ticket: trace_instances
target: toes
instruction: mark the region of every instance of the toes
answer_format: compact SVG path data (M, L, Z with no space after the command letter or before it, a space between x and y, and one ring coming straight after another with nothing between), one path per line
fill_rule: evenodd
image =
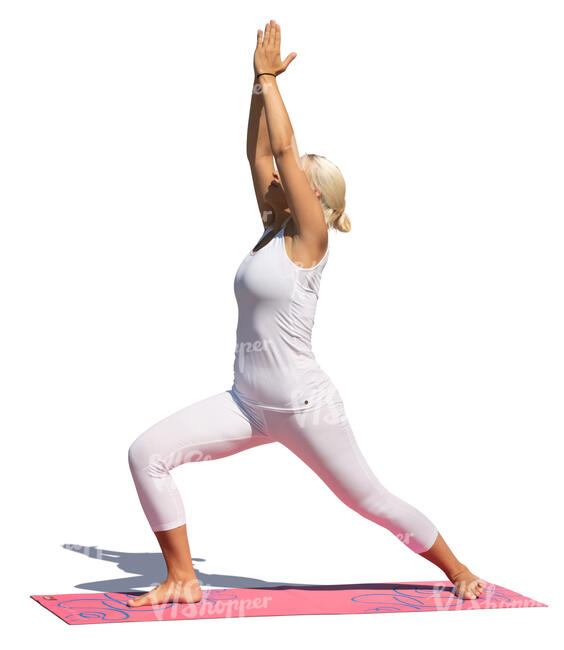
M485 584L483 580L470 573L465 579L461 579L455 582L455 593L457 597L464 599L471 599L473 600L479 598L482 593Z
M466 599L477 599L481 593L481 589L477 587L474 582L463 581L459 581L456 585L455 593L459 598Z
M170 602L172 603L185 602L185 598L189 598L188 602L198 602L201 598L201 589L197 600L194 596L194 590L191 590L188 596L173 584L163 583L149 592L127 601L126 604L131 607L150 606L158 604Z
M151 600L157 589L156 587L144 594L142 594L134 598L127 601L127 605L135 607L136 606L143 606L147 604L151 604Z

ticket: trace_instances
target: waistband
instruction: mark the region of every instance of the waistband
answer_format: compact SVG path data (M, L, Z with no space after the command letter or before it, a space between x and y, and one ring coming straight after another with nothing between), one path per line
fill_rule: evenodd
M339 393L331 383L326 390L322 392L313 399L309 399L307 405L292 407L280 407L267 404L263 404L251 398L240 393L234 383L230 390L234 397L248 407L261 409L269 411L273 411L287 413L302 413L308 411L314 411L321 408L326 405L341 402L343 401Z

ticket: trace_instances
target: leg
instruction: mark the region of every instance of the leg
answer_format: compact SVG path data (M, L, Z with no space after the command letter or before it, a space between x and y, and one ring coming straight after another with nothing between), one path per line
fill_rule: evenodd
M467 566L461 563L455 556L442 537L439 533L435 542L428 550L420 553L420 555L442 569L448 578L455 586L455 592L457 596L466 599L473 599L477 598L481 595L484 585L484 581L472 573Z
M224 391L190 405L158 422L143 433L131 444L128 454L128 460L133 479L143 510L163 552L168 571L167 580L150 592L127 603L136 606L173 600L183 602L197 602L201 597L201 591L193 567L186 530L185 513L182 500L170 473L171 469L185 463L221 458L272 441L265 435L262 418L237 404L230 391Z
M392 494L381 484L368 465L357 444L345 413L342 400L328 404L324 404L314 411L284 414L277 412L265 413L268 435L288 448L310 467L345 504L366 518L386 528L411 549L418 553L429 548L436 539L437 530L431 521L415 508Z
M268 435L282 443L316 472L341 501L363 516L387 529L412 550L432 561L442 562L444 567L452 570L451 580L463 567L450 552L434 524L420 511L391 493L382 485L372 471L359 448L347 418L342 401L323 405L316 411L289 414L265 413Z

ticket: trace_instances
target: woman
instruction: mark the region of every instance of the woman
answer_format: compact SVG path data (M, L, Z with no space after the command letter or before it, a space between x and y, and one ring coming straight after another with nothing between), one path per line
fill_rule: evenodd
M265 227L261 240L244 258L235 276L235 290L239 311L233 387L195 403L156 423L133 442L128 455L132 475L145 514L160 544L168 570L167 579L152 590L127 602L131 607L168 602L197 602L203 597L191 560L182 501L169 470L185 462L216 459L277 440L304 461L347 506L395 534L407 547L440 567L455 586L454 592L462 599L479 597L484 583L457 560L431 521L419 511L389 492L377 479L360 452L347 419L340 394L318 364L311 348L311 337L322 272L329 254L328 227L347 232L351 226L345 211L345 183L337 167L319 155L299 156L293 131L275 77L284 72L297 53L280 60L280 26L273 20L258 32L254 61L255 76L248 127L248 155L257 199Z

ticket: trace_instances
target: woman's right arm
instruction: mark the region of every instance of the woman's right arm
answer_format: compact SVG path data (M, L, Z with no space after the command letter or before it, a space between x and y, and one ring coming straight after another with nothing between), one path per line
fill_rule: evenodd
M265 228L269 225L271 213L270 207L264 198L269 185L273 178L274 166L274 160L271 148L261 88L257 81L253 81L253 89L249 115L247 137L247 156L250 166L255 193L263 224Z

